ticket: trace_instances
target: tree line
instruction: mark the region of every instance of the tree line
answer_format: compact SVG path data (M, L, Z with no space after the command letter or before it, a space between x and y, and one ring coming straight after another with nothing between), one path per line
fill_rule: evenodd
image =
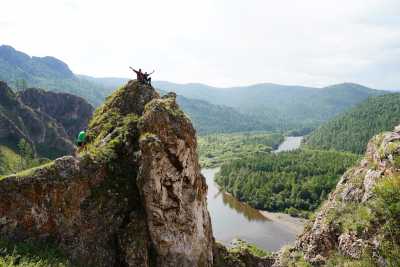
M334 151L325 151L304 149L300 149L295 151L287 152L275 153L253 156L224 163L216 177L216 182L225 190L229 192L242 201L244 201L256 208L271 211L278 211L290 213L292 215L305 216L307 212L315 210L335 186L340 176L351 166L356 162L359 156L354 154Z

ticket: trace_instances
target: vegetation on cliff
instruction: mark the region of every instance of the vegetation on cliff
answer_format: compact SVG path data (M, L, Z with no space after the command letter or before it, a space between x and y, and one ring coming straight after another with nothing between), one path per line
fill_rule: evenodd
M12 173L18 171L21 163L21 157L13 150L6 146L2 145L0 147L0 175L2 175Z
M0 193L4 198L0 203L0 233L3 239L24 242L31 240L37 242L52 240L74 265L93 266L208 266L212 266L212 250L213 242L211 224L206 203L207 187L200 171L196 150L195 131L188 118L175 102L176 94L169 94L161 98L153 87L131 80L111 96L95 113L87 131L87 144L76 157L68 156L57 159L50 163L0 179Z
M333 151L324 151L303 149L294 151L266 154L260 154L224 163L216 177L216 181L220 186L240 200L246 202L255 208L273 211L282 211L287 212L293 215L306 215L306 212L315 210L335 186L340 176L344 173L346 169L354 164L357 160L359 156L349 153L345 153Z
M284 139L283 135L278 133L258 132L254 133L243 133L221 134L212 134L198 137L200 162L201 166L207 168L219 166L225 162L232 160L239 159L255 155L268 153L277 148Z
M371 97L364 102L347 112L324 124L319 128L310 134L306 139L306 143L312 147L322 149L333 149L361 154L365 151L368 141L375 135L381 132L390 130L400 123L400 94L396 93L381 96Z
M304 263L322 266L399 266L400 242L400 159L400 126L393 131L380 134L371 139L368 144L365 156L360 162L345 173L328 199L321 207L314 218L299 237L295 246L282 252L278 260L282 266L295 266L300 263Z
M22 267L46 267L50 266L55 267L72 267L77 265L72 265L65 255L56 247L47 242L14 242L4 239L0 239L0 266L9 267L19 266Z
M394 175L383 179L375 185L374 196L370 201L362 203L337 203L338 206L331 210L325 217L325 223L333 225L336 232L350 236L352 236L347 245L352 247L348 247L348 253L354 253L351 255L347 255L338 248L333 248L323 265L328 267L341 266L369 267L382 266L400 266L400 227L399 223L400 215L400 176ZM288 247L283 249L280 256L281 260L281 266L314 266L304 260L304 253L293 248ZM372 239L375 244L367 244L362 241L365 239Z
M271 253L267 252L256 247L242 240L237 239L232 242L231 247L227 248L218 242L214 244L214 261L213 267L226 267L230 266L241 267L254 267L252 266L268 267L272 266L274 260Z

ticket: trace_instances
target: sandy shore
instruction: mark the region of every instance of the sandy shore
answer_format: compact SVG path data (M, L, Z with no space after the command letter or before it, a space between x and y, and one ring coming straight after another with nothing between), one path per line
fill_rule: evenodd
M298 234L302 233L305 224L307 220L306 219L293 217L289 215L284 213L272 212L264 211L260 210L260 211L267 219L280 224L284 225L290 229L292 231L297 234Z

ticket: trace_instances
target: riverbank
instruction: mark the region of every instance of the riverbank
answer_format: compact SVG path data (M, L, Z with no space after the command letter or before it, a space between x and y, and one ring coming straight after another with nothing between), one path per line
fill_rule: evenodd
M307 221L307 219L302 218L298 217L294 217L286 213L280 212L273 212L262 210L256 209L247 204L236 199L231 193L222 191L217 184L218 190L221 190L220 193L225 195L228 198L232 198L238 202L237 206L245 207L249 207L253 210L253 214L257 215L260 219L261 215L266 220L278 223L284 225L294 233L297 235L301 234L304 228L304 226ZM218 168L214 168L215 173L218 173Z
M283 246L294 242L298 234L302 232L305 220L297 218L290 217L290 215L278 213L272 213L255 209L245 203L239 201L231 195L219 189L217 184L214 181L214 176L218 169L203 169L202 172L206 178L208 189L208 209L210 213L215 239L226 245L230 244L233 239L241 239L253 244L262 249L273 252L278 250Z
M272 212L259 210L262 215L269 220L274 221L287 227L294 233L297 235L301 234L303 232L305 223L307 222L307 220L303 218L294 217L289 215L289 214L277 212Z
M283 246L294 242L296 238L303 230L306 220L301 218L296 218L284 213L271 212L255 209L245 203L238 200L230 194L221 190L218 185L214 182L214 177L219 168L202 169L208 185L208 207L211 217L215 239L226 245L230 244L233 239L241 239L253 244L265 250L272 251L277 251ZM299 148L301 143L302 137L286 137L284 141L279 144L274 152L290 151Z

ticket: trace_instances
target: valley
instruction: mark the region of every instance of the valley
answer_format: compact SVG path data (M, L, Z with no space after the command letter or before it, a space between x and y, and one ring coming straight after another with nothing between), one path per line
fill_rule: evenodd
M230 194L221 190L214 180L215 174L219 171L218 167L213 169L203 169L202 172L206 179L208 187L208 209L210 213L215 238L219 241L229 246L232 240L239 239L249 242L267 251L277 251L283 246L294 242L297 235L302 232L304 223L303 219L291 217L289 215L280 213L268 213L254 208L245 203L242 203ZM293 142L291 137L282 142L276 152L293 150L299 148L301 142Z
M97 78L73 73L65 62L52 57L32 57L9 46L0 46L0 197L0 265L15 266L19 258L29 266L44 266L54 264L69 266L82 261L88 266L198 266L245 266L321 266L375 266L376 254L390 266L396 266L399 252L399 219L400 128L400 94L377 90L353 83L345 83L322 87L290 86L269 83L223 88L194 83L183 84L154 80L153 86L125 78ZM87 141L83 149L77 150L75 144L76 134L82 130L87 130ZM35 255L39 255L44 265L28 265L36 261Z

